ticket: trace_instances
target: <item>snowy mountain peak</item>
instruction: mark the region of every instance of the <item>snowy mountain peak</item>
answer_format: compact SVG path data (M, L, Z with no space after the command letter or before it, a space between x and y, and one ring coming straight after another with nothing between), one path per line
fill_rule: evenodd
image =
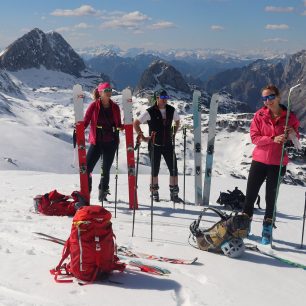
M38 68L42 66L49 70L61 71L67 73L75 75L79 75L81 71L85 69L85 65L83 61L80 57L64 39L61 35L56 32L45 33L37 28L35 28L27 33L7 47L0 57L0 67L12 71L18 71L23 69Z

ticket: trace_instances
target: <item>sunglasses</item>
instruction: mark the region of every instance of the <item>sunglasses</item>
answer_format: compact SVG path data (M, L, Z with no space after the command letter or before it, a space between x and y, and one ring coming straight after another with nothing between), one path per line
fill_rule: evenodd
M111 88L107 88L102 91L108 93L112 92L112 89Z
M270 101L275 99L276 97L276 95L275 94L271 94L267 96L262 96L261 98L263 102L266 102L268 99Z
M161 99L169 99L171 97L167 96L162 96L164 95L158 97Z

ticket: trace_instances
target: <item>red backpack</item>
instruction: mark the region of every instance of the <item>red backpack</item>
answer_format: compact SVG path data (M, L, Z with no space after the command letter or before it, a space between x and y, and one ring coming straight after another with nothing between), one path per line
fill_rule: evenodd
M54 277L57 282L72 282L72 280L57 280L58 275L71 275L81 280L91 282L115 270L123 271L125 268L125 264L119 262L119 258L115 255L115 236L112 229L111 217L111 213L101 206L95 205L82 207L74 215L70 236L66 242L63 251L61 260L57 267L49 272L56 276ZM63 264L65 260L70 254L70 262Z
M59 193L56 189L50 192L43 195L37 195L34 199L34 205L35 211L45 215L54 216L74 216L79 207L87 205L85 198L78 191L74 191L71 196L67 196Z

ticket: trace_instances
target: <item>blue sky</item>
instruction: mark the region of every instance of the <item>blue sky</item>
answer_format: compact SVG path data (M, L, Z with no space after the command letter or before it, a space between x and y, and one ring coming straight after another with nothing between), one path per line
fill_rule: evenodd
M91 47L103 44L107 45L112 44L124 49L133 47L149 49L162 50L173 48L181 49L212 48L234 49L239 51L267 49L294 52L306 48L306 0L184 0L107 0L103 1L91 0L84 1L74 0L54 0L50 1L38 0L11 0L1 2L0 18L1 22L0 33L0 47L4 48L16 39L33 28L37 27L44 31L54 30L62 34L65 39L75 48Z

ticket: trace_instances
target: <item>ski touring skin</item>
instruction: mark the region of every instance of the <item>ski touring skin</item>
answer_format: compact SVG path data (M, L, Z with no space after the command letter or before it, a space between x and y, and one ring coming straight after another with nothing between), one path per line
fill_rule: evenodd
M209 205L210 192L211 186L211 181L213 161L214 150L214 146L216 130L216 123L218 107L219 100L218 99L218 94L214 94L211 99L209 115L208 132L207 149L206 160L206 164L204 180L203 203L203 205Z
M124 114L124 124L126 140L127 163L128 169L128 177L129 199L129 208L132 209L135 205L135 209L138 209L138 205L137 192L135 192L136 188L136 184L135 161L134 151L133 128L133 123L132 100L132 94L131 89L127 88L122 91L122 106Z
M194 163L195 175L194 173L195 181L195 205L202 205L202 167L201 132L201 106L200 99L201 93L196 89L193 93L193 115L194 137Z
M75 129L76 141L78 156L79 165L80 185L80 192L85 198L88 203L90 202L90 198L88 182L87 166L86 159L86 149L85 138L84 117L83 110L84 94L81 85L78 84L73 86L73 97L75 117Z
M190 260L186 259L169 258L167 257L153 255L139 252L135 252L128 248L124 246L119 246L117 249L118 254L121 255L134 258L140 258L145 259L152 260L174 264L185 264L187 265L194 264L197 260L199 258L195 257L196 258Z
M255 251L256 252L261 254L275 259L283 263L294 267L299 268L306 270L306 265L305 265L280 257L272 252L271 253L272 249L268 251L265 251L263 250L255 244L249 243L245 243L245 246L247 250Z
M130 257L131 256L126 256L119 253L118 252L118 257L122 260L127 264L131 266L139 268L142 272L148 273L150 274L163 276L164 275L168 275L172 272L164 268L154 265L147 264L143 262L140 260L127 260L126 257ZM59 244L61 245L65 245L65 240L49 235L39 232L33 232L38 235L40 239Z

